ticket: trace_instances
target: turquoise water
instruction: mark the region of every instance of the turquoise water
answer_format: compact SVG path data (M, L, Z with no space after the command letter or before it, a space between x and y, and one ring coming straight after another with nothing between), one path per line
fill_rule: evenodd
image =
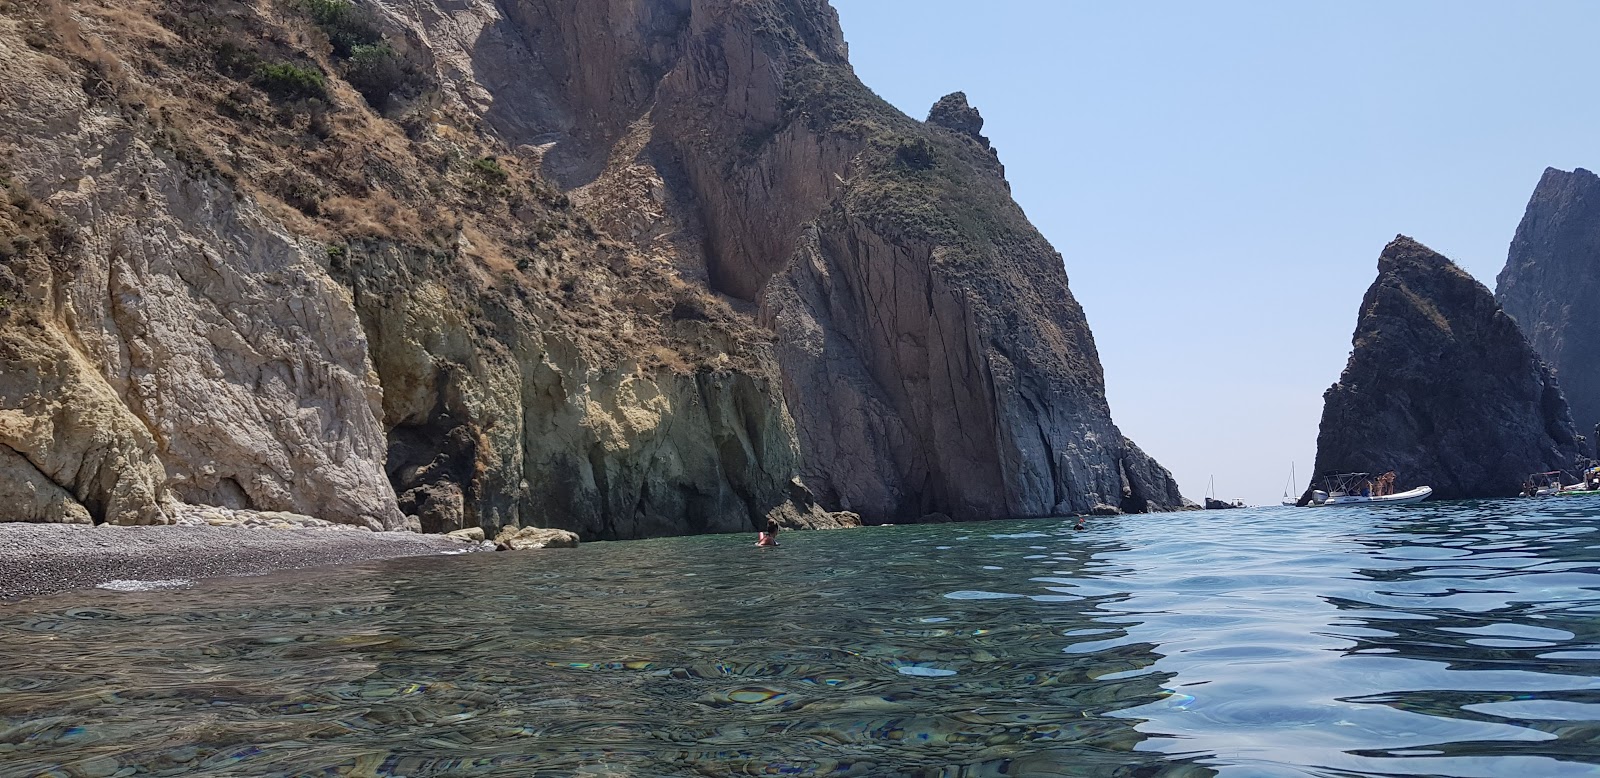
M780 549L755 549L752 535L588 544L579 549L402 560L360 567L208 581L177 590L73 592L0 606L0 775L697 776L751 775L968 776L1600 776L1600 499L1554 498L1542 501L1443 504L1392 508L1264 509L1096 519L1085 532L1055 520L783 534Z

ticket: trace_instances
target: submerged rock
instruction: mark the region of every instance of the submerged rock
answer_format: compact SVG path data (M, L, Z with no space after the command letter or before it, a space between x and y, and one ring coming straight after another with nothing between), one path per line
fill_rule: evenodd
M835 511L828 514L833 525L835 525L831 528L858 528L864 526L864 521L860 514L849 511Z
M1435 499L1516 496L1528 473L1571 468L1579 455L1578 437L1555 377L1485 287L1445 257L1401 235L1382 250L1377 278L1363 298L1353 339L1353 349L1340 380L1326 392L1316 460L1317 478L1333 473L1398 471L1397 490L1432 485Z
M1505 310L1519 325L1532 345L1555 370L1579 430L1596 429L1595 445L1600 445L1600 176L1581 168L1569 171L1546 169L1529 202L1508 252L1507 262L1497 279L1496 297Z

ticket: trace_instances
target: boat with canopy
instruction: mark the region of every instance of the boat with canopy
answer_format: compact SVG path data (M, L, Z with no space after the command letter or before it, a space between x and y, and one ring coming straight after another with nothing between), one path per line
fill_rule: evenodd
M1421 486L1402 492L1393 492L1394 472L1390 471L1376 476L1370 473L1345 473L1325 476L1322 487L1311 492L1307 507L1323 507L1344 505L1409 504L1420 502L1429 498L1433 492L1431 486Z

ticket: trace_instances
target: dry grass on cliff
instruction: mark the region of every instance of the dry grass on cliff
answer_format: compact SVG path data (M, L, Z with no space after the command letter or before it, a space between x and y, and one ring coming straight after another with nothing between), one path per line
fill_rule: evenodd
M31 283L37 289L47 287L37 285L38 276L72 274L78 269L66 264L67 249L80 239L74 226L64 221L47 206L38 202L19 188L4 170L0 170L0 322L10 321L17 312L41 307L48 301L41 299L28 300Z
M459 115L426 90L430 78L411 73L412 81L380 100L352 84L355 46L382 46L401 59L410 46L403 31L382 29L378 16L341 17L353 7L338 0L7 0L26 16L30 45L54 54L80 74L89 93L115 107L129 124L204 176L215 176L246 192L295 233L334 245L354 240L385 241L457 257L463 297L492 290L539 318L566 322L580 345L597 363L627 359L678 372L749 361L748 350L764 346L749 317L736 315L707 291L684 284L671 269L607 240L579 207L480 129L477 116ZM682 319L685 298L706 314Z

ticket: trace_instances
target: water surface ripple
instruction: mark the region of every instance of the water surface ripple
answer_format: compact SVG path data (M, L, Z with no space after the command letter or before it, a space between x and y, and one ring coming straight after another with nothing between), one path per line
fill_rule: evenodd
M1097 519L1086 532L1053 520L784 534L780 549L756 549L745 536L589 544L577 550L397 560L349 568L205 581L183 590L74 592L0 605L0 775L623 776L694 775L1011 776L1600 776L1600 502L1585 497L1390 508L1262 509Z

